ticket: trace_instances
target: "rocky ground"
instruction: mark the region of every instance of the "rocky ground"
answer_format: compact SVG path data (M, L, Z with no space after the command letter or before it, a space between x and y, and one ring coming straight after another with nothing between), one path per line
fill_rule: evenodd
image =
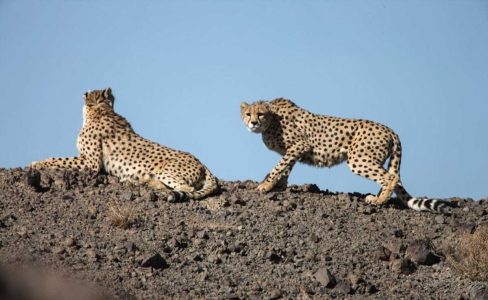
M29 171L25 169L0 169L0 298L9 299L68 299L96 297L100 291L104 294L101 298L112 297L122 299L411 299L487 299L488 293L483 282L474 282L453 271L445 256L446 243L454 236L475 231L476 226L488 221L488 200L451 199L461 204L450 216L418 212L402 208L396 203L377 208L364 202L364 195L320 191L315 185L289 186L285 192L262 194L255 191L256 182L223 182L220 194L202 201L171 203L148 188L119 183L115 177L63 171Z

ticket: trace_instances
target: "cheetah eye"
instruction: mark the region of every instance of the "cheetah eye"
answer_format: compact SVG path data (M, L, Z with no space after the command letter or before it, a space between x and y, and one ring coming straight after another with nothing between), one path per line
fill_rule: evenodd
M265 114L261 113L257 113L258 118L259 117L261 117Z
M247 111L246 116L250 117L248 116L251 116L251 114L252 113L248 112Z

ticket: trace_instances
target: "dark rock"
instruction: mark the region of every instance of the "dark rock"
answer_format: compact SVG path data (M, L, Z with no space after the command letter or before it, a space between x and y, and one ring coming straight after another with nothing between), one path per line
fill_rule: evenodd
M72 196L68 195L63 195L62 198L63 201L69 202L73 202L74 200L74 198Z
M314 278L322 285L328 288L334 288L337 282L336 279L327 268L319 268L314 274Z
M366 289L368 290L366 291L370 294L376 293L378 290L375 285L369 284Z
M142 260L141 265L143 267L148 268L146 267L151 267L155 269L164 269L168 267L168 265L166 261L159 253L155 253L146 257L146 258Z
M266 198L270 199L268 200L276 201L281 199L281 197L279 193L275 192L271 192L266 194Z
M33 188L37 191L41 191L42 190L41 185L41 175L39 171L34 169L29 169L25 175L24 180L25 184Z
M303 186L303 190L304 192L313 193L320 193L321 191L319 187L315 184L306 184L304 185Z
M406 257L411 259L414 262L421 265L432 265L440 262L440 257L435 254L432 249L432 246L430 242L425 240L417 240L408 245L405 255Z
M274 263L280 263L283 259L280 255L274 252L273 252L269 254L268 257L269 260Z
M397 238L399 238L403 237L404 234L402 230L400 229L396 229L394 232L394 236Z

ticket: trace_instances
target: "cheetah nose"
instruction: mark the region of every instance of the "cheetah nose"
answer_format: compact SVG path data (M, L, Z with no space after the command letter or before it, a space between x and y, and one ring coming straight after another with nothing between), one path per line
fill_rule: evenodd
M251 121L250 123L253 125L257 125L259 123L256 121Z

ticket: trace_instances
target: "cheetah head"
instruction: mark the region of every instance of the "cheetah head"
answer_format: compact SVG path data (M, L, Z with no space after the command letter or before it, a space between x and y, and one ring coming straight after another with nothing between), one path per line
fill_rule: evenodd
M242 102L240 105L241 116L248 130L255 133L261 133L265 131L268 127L270 122L271 116L269 107L267 103L263 101L258 101L251 104L245 103L247 102Z
M84 103L86 107L93 107L103 105L107 105L111 108L113 109L114 101L114 96L113 96L111 88L110 87L103 90L97 90L89 91L84 94Z

